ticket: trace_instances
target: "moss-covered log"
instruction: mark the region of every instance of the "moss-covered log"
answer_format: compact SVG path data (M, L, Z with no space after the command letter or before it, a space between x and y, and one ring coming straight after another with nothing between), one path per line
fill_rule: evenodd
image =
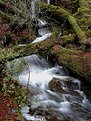
M77 20L77 21L83 31L89 31L90 34L86 34L87 38L90 37L91 37L91 0L79 0L79 7L77 11L74 15L75 18L76 16Z
M0 54L0 59L1 61L6 60L10 60L20 57L27 55L30 55L36 53L34 54L38 54L45 57L47 56L54 57L51 59L55 59L53 60L58 61L59 64L61 64L66 67L72 71L76 74L80 76L85 78L87 80L91 82L91 52L85 52L76 50L66 49L60 46L60 42L56 40L54 40L50 38L49 40L42 42L38 44L39 43L35 44L29 44L24 47L20 46L22 47L15 47L11 49L5 49L7 50L1 49Z
M71 34L69 35L65 35L58 38L59 42L60 40L61 46L64 46L68 44L73 44L74 43L76 39L76 35L75 34Z
M42 12L46 13L46 16L49 16L54 18L58 21L61 22L64 18L64 20L68 20L69 22L69 23L77 36L80 41L81 42L85 40L86 38L84 33L81 29L79 25L77 23L76 19L71 15L69 11L68 11L63 8L57 6L49 5L45 3L41 2L38 2L40 3L36 3L40 6Z
M91 82L91 52L87 52L75 50L66 49L61 47L58 45L54 45L54 47L52 47L51 52L51 54L55 56L56 57L57 57L59 64L65 65L64 66L72 71L72 72L81 77L83 77L87 80Z

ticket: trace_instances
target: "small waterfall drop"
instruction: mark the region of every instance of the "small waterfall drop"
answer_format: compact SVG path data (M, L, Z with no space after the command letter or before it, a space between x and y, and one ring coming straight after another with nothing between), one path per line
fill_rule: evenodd
M36 15L36 5L35 4L36 0L32 0L31 3L31 11L32 17L35 17Z
M41 1L39 0L31 0L31 15L37 22L38 20L38 31L37 29L38 33L38 37L36 39L31 42L32 43L42 42L43 41L50 37L52 34L49 29L47 25L47 22L43 20L42 20L38 17L36 17L36 12L37 14L39 10L40 12L40 8L37 6L36 5L36 1ZM24 46L27 44L22 44L22 43L17 46ZM47 1L49 5L50 1L50 0Z
M37 1L41 1L39 0L32 0L31 5L32 17L36 18L39 24L38 27L39 25L38 33L40 37L37 37L32 43L40 42L45 40L49 37L51 36L51 31L50 33L48 26L47 28L47 24L46 21L42 21L41 19L37 18L36 17L36 6L35 2ZM50 4L50 0L46 1L49 3L47 4ZM39 9L40 11L40 8Z
M47 3L50 4L50 0L47 0Z
M50 32L48 26L47 28L47 24L46 21L42 21L41 19L38 19L39 25L38 33L40 37L38 37L31 43L41 42L45 40L49 37L50 37L52 33Z
M34 18L35 14L35 1L32 1L31 4L31 9L32 15Z
M36 55L32 55L30 56L29 56L11 61L12 62L7 64L7 65L10 70L12 69L13 75L15 75L14 78L18 78L20 85L25 86L27 87L28 84L28 88L28 89L30 93L29 99L28 99L30 103L29 102L29 107L25 105L26 106L21 109L22 116L23 115L26 120L37 121L47 121L47 114L50 118L50 116L53 117L53 116L57 118L57 121L87 121L91 119L91 104L82 90L80 90L80 85L79 80L73 78L69 76L61 66L57 65L53 67L53 66L48 63L45 59L41 58L40 58ZM19 67L20 64L20 72L17 67L18 66ZM31 114L32 109L34 112L34 114ZM26 66L27 63L27 68ZM29 75L30 72L30 77ZM37 115L40 114L42 115Z

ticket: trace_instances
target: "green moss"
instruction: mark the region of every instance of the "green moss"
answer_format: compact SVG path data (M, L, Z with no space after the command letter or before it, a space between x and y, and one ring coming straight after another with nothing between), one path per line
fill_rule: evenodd
M89 31L85 31L85 33L87 37L87 38L91 37L91 30L87 30Z
M17 81L12 80L11 76L8 70L5 70L6 75L3 80L2 87L2 89L0 93L2 93L7 96L15 100L15 101L18 106L18 107L22 107L23 106L27 103L28 95L27 96L28 92L28 91L25 87L21 87L18 83Z
M91 75L90 66L91 62L90 55L89 54L91 54L91 53L90 53L86 54L88 53L85 53L86 55L85 56L83 55L84 53L82 54L78 52L78 54L73 53L75 54L72 54L68 53L70 54L64 53L65 54L61 53L60 54L59 59L58 59L60 64L62 64L76 74L80 76L85 78L86 80L91 82ZM88 59L88 60L85 59L89 58Z
M62 93L66 93L65 92L62 88L61 80L57 79L58 78L54 78L49 82L49 86L48 84L50 90Z
M70 43L74 43L74 41L76 37L74 34L69 34L71 35L65 35L61 37L60 42L61 40L61 45L65 45Z
M75 18L71 16L68 16L68 19L70 23L73 28L73 29L75 32L79 40L82 41L86 39L85 34L84 33L76 22Z

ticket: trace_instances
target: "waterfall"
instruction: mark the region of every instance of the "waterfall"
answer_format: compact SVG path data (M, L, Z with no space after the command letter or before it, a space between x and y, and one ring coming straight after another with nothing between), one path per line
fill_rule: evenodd
M31 11L32 17L35 17L36 13L35 14L36 8L35 4L36 0L32 0L31 3Z
M50 37L52 33L50 32L48 26L47 28L47 24L46 21L44 21L40 19L38 19L39 25L38 33L40 37L38 37L31 43L41 42L45 40L49 37Z
M40 28L42 25L42 27L46 25L46 21L41 21L43 20L38 19Z
M34 40L31 42L34 43L41 42L45 40L50 37L52 33L50 32L48 26L47 27L47 22L43 20L39 19L41 18L36 17L36 11L38 10L39 12L40 8L36 7L36 1L41 1L39 0L32 0L31 3L31 12L32 18L33 16L36 20L37 22L38 20L38 28L39 26L38 33L38 37ZM17 46L25 46L25 44L22 44L22 43ZM50 1L51 0L48 0L48 4Z
M50 0L47 0L47 3L50 4Z
M42 19L37 18L37 20L39 24L38 27L39 25L38 33L40 37L37 37L32 43L40 42L45 40L49 37L51 36L51 31L50 33L48 26L47 28L47 24L46 21L40 20ZM31 3L32 16L35 17L36 17L36 8L35 4L36 0L33 0ZM48 5L50 2L50 0L48 0Z
M18 59L14 60L7 64L9 69L11 70L12 69L13 74L15 75L14 77L18 78L20 85L25 86L27 87L27 83L28 85L28 89L30 92L31 93L28 100L29 100L29 108L26 104L21 110L21 112L24 117L26 120L37 121L47 121L45 118L45 117L53 115L59 120L57 121L66 121L64 120L73 121L88 121L88 119L91 119L90 117L91 115L91 104L82 90L80 90L80 88L81 84L80 84L79 80L69 76L61 66L57 65L54 66L54 67L48 63L48 61L42 58L40 58L36 55L30 55L32 56L28 56ZM30 115L29 113L29 109L35 111L34 114ZM52 86L50 89L50 83L51 85L53 81L51 80L54 80L54 84L55 86ZM21 66L20 71L19 71L16 69L20 69L16 67L19 66L17 67ZM56 88L55 89L56 84L56 81L58 84ZM28 68L26 68L26 63L27 65ZM38 113L41 114L43 115L38 115ZM17 70L17 73L19 74L16 74L16 70ZM30 79L29 76L29 72L30 74ZM47 114L44 113L47 112ZM24 65L23 63L24 61ZM14 71L15 69L15 73Z
M31 11L32 17L36 18L34 17L36 17L36 12L39 12L40 10L41 9L37 6L36 5L36 1L40 2L40 0L31 0Z

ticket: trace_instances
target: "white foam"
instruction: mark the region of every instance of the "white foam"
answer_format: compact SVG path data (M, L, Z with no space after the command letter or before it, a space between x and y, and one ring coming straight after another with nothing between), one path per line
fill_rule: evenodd
M46 34L42 35L44 36L38 37L31 43L43 42L41 41L43 41L49 37L50 37L52 33L48 33Z

